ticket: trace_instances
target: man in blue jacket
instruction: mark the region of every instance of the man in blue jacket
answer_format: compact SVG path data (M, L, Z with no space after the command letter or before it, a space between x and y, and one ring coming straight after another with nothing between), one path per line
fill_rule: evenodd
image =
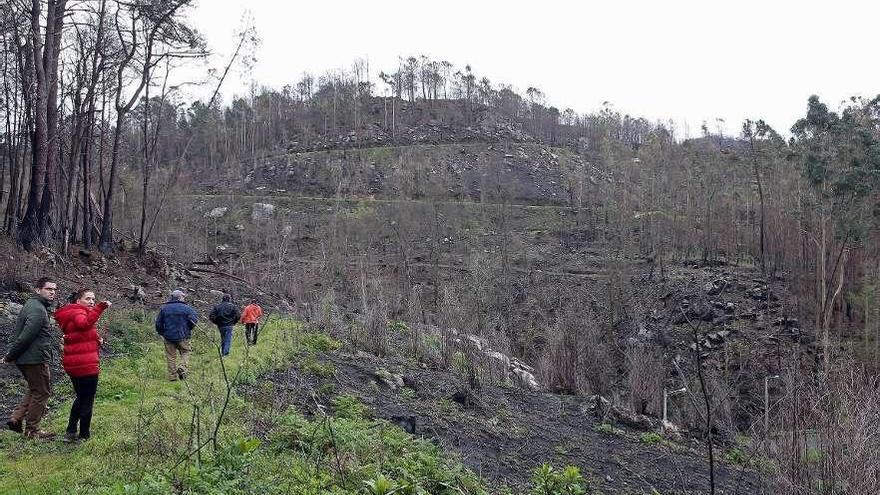
M184 302L185 293L178 288L170 293L170 300L162 306L156 318L155 325L157 333L165 339L165 355L167 363L168 379L172 381L185 378L188 368L189 358L192 350L191 341L191 333L198 320L198 316L194 309ZM180 356L180 363L176 362L178 352Z

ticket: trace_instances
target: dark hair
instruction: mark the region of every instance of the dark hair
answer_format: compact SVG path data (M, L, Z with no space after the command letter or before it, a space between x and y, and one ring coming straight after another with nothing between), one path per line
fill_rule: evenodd
M222 299L223 302L230 302L231 300L231 296L228 294L223 294Z
M55 283L55 279L51 277L42 277L36 281L36 289L43 289L47 283Z
M71 293L68 299L69 304L75 303L88 292L95 292L91 289L87 288L81 288L72 293Z

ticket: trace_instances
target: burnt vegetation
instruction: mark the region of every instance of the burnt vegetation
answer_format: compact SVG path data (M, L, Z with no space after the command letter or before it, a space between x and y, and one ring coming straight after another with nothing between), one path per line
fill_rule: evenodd
M25 249L69 256L167 255L191 270L222 273L283 302L288 312L371 356L453 374L456 386L448 394L466 410L487 410L508 387L564 394L605 422L662 433L659 442L697 440L712 491L716 464L745 466L752 477L789 493L878 493L876 435L880 412L875 395L880 343L877 291L880 269L876 221L880 159L880 101L854 98L835 110L813 97L785 137L760 120L743 122L741 134L727 137L704 126L699 137L684 136L674 125L621 114L610 104L591 114L553 107L535 86L523 92L481 76L472 68L421 56L407 57L379 74L364 61L320 75L307 74L280 89L253 85L249 94L224 101L219 94L229 68L247 62L258 39L251 28L241 29L235 54L210 83L216 89L209 101L188 102L172 74L205 54L205 46L183 15L191 2L36 1L14 1L0 15L0 199L3 233ZM412 409L388 411L416 431Z

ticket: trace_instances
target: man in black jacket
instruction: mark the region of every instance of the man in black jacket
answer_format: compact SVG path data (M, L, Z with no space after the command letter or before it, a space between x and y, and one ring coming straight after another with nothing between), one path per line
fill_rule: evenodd
M226 356L229 354L232 340L232 335L233 327L238 321L241 315L239 308L231 302L231 296L228 294L223 294L221 303L215 306L209 314L209 320L217 326L221 337L221 355Z

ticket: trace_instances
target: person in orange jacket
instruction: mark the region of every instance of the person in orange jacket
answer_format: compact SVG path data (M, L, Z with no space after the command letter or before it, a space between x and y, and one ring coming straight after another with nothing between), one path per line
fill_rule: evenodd
M249 345L256 345L257 341L260 319L263 315L262 309L254 298L252 299L248 305L243 310L240 322L245 325L246 331L246 340Z

